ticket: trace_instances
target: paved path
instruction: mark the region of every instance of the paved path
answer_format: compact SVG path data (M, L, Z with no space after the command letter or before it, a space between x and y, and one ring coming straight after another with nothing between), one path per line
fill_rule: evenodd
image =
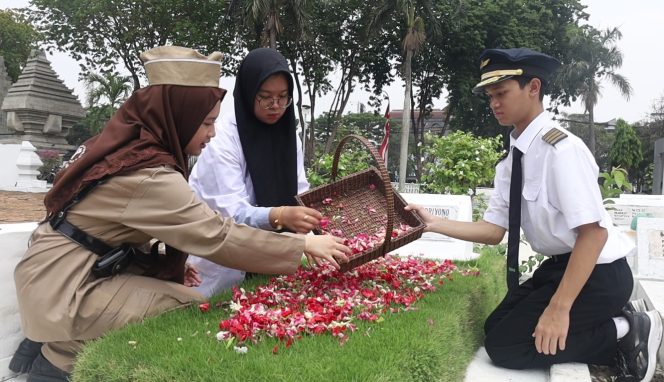
M43 200L45 193L32 193L24 192L0 191L0 223L39 222L45 217L45 208L43 204Z

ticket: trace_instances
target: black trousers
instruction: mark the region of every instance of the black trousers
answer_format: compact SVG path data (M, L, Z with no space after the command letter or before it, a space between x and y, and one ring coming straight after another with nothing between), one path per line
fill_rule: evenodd
M504 299L490 315L485 322L485 348L492 361L498 366L514 369L543 368L557 363L576 362L605 365L613 364L617 349L617 335L613 317L621 315L621 308L627 303L633 289L633 280L631 271L625 259L620 259L608 264L597 264L572 307L570 313L570 322L565 351L558 350L555 355L547 355L537 352L533 334L540 316L548 305L560 282L567 266L567 258L557 261L552 257L543 262L530 279L508 293Z

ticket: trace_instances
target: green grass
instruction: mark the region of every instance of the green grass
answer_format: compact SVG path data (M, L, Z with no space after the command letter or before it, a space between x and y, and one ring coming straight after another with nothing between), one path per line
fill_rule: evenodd
M469 265L480 267L481 276L472 278L454 274L453 279L415 304L418 310L384 315L384 321L377 323L357 322L358 328L343 346L332 335L306 336L286 350L282 344L276 356L271 352L277 340L268 339L250 347L247 354L239 354L214 338L224 311L212 308L209 313L200 313L197 308L174 311L116 331L88 344L79 356L73 376L74 381L319 381L462 381L467 366L482 341L482 326L485 318L504 295L504 257L496 255L490 246L485 248L479 260ZM246 282L244 287L248 289L264 280ZM230 293L220 295L219 299L228 299ZM136 341L136 345L130 345L128 341Z

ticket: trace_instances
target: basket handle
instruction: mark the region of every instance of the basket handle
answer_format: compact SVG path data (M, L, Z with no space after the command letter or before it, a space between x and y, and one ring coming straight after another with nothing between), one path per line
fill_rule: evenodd
M383 245L383 253L386 253L387 248L391 241L391 236L393 228L394 218L394 195L392 189L390 180L385 166L379 154L374 145L365 138L359 135L352 134L344 137L338 145L333 159L331 176L333 181L335 181L337 177L338 163L344 144L351 139L357 140L365 146L369 151L377 164L384 186L387 209L387 222L385 232L385 239Z

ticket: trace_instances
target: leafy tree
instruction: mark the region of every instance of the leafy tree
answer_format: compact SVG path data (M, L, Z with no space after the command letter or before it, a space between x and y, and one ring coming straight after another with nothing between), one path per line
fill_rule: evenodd
M129 72L133 82L134 90L140 88L140 78L142 74L142 66L139 59L139 54L154 47L169 44L182 45L202 50L220 50L226 52L236 52L232 37L233 27L228 23L220 22L223 18L226 2L213 0L198 1L194 7L186 0L155 1L127 0L30 0L34 8L30 13L30 17L50 47L65 51L81 63L83 74L94 72L108 73L116 71L120 64ZM231 61L231 55L226 61Z
M449 77L447 85L451 128L472 132L477 135L492 136L502 133L506 136L506 129L498 125L489 108L488 101L471 93L480 76L478 57L485 48L499 48L528 47L551 55L565 62L570 60L569 40L568 31L578 28L579 21L587 19L588 15L583 11L584 7L579 0L490 0L481 2L469 1L460 1L455 8L442 8L440 12L448 17L442 24L447 25L447 33L443 36L447 53L443 56L445 71ZM547 88L553 99L567 99L566 95L571 93L569 87L562 87L553 82Z
M594 118L594 108L598 103L601 92L601 81L606 78L613 83L624 97L628 100L632 92L631 86L626 78L614 70L622 66L622 53L615 44L623 36L617 28L608 29L601 31L588 26L578 29L577 34L572 37L572 45L577 55L571 62L562 69L560 79L567 84L576 84L576 91L580 96L589 117L589 148L592 154L596 154L596 144Z
M31 25L21 13L12 9L0 10L0 54L4 59L8 74L13 82L17 80L20 73L27 60L32 49L37 47L36 42L38 38L38 34Z
M615 138L609 154L609 158L612 166L617 167L621 167L630 172L638 168L639 165L643 158L641 148L641 144L633 128L628 123L621 119L619 119L616 126Z

